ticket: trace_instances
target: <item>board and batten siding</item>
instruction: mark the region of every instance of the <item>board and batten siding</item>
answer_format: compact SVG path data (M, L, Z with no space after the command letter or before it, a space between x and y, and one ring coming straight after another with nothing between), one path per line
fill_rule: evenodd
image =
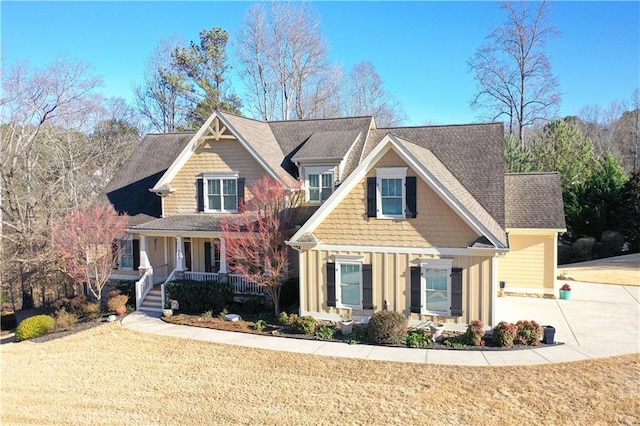
M376 177L375 167L409 167L394 151L389 151L355 187L314 231L314 235L325 244L358 245L378 245L408 247L468 247L479 235L469 227L421 178L417 178L417 217L409 219L381 219L367 217L366 207L367 203L366 191L367 177ZM417 176L413 169L407 168L407 176Z
M411 253L388 253L369 251L331 251L320 249L315 249L302 252L304 268L301 278L305 284L303 305L306 313L341 314L341 309L327 306L327 288L326 263L334 261L333 256L340 255L363 256L363 263L372 265L374 310L351 311L354 316L369 316L375 312L383 309L385 299L388 303L388 309L401 312L412 320L431 320L432 316L410 313L410 266L418 266L421 259L434 258L429 255L420 255ZM491 291L492 271L491 262L495 261L493 257L481 256L454 256L453 267L463 268L463 317L442 318L445 322L468 323L472 320L480 318L486 325L491 323L492 302Z
M542 294L554 294L554 290L557 268L557 232L541 230L535 234L527 233L521 234L516 231L509 232L510 252L504 257L499 260L498 273L499 280L506 282L506 291Z
M171 194L163 199L165 216L180 214L190 214L197 213L197 198L196 179L200 174L210 172L239 172L239 177L245 177L245 201L249 200L252 196L250 192L251 183L262 178L267 172L237 140L222 139L217 141L212 141L201 145L187 161L169 184L176 190Z

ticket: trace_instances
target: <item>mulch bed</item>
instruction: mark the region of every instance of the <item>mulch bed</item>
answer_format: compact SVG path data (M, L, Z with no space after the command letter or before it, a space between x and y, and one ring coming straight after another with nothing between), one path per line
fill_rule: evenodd
M267 335L279 337L309 340L377 345L370 342L352 342L338 330L333 338L322 338L318 336L290 332L287 328L266 321L267 325L264 330L260 331L254 329L255 321L241 319L236 322L229 321L215 317L208 318L196 315L183 314L160 318L166 322L172 324L213 329L218 330L245 333L259 335ZM445 344L441 341L431 343L427 346L419 349L458 350L467 350L471 351L486 350L496 351L515 350L538 348L550 346L562 345L564 343L556 342L550 345L541 342L536 346L532 346L518 345L510 348L504 347L493 346L489 337L485 342L486 346L450 346ZM442 337L445 339L461 335L463 333L450 331L445 331ZM331 325L335 326L335 324L327 321L318 321L318 327L325 325ZM409 347L402 345L385 345L383 346L405 347ZM355 325L354 329L359 326Z

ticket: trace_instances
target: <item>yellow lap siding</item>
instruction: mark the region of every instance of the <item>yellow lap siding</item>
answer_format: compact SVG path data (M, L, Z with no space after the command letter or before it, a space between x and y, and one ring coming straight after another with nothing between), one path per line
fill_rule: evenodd
M196 181L199 174L206 172L228 172L235 171L239 172L239 177L245 177L245 198L247 202L252 196L249 189L252 182L260 179L267 173L264 169L237 140L219 140L199 147L173 179L170 184L176 191L163 199L165 216L180 214L186 214L197 213L197 204Z
M366 177L353 188L353 189L317 228L313 232L324 244L343 244L376 245L411 247L468 247L478 236L422 179L418 179L417 192L417 219L387 219L369 218L366 214ZM407 167L407 164L393 151L389 151L369 173L367 177L376 177L375 167ZM408 167L407 176L417 176L414 171Z
M506 282L506 290L523 291L530 291L536 293L552 293L555 284L556 268L556 233L542 230L537 234L520 234L516 231L509 232L510 252L504 257L499 260L498 274L499 280Z

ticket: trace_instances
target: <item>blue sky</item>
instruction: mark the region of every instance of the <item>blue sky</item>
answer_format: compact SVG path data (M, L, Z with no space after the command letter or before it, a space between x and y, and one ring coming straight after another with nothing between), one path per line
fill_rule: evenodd
M370 60L385 82L385 87L404 104L408 125L455 123L475 121L479 113L468 106L476 85L465 64L494 26L502 22L505 16L495 2L312 2L322 18L322 29L330 48L329 60L342 64L347 71L356 62ZM131 85L142 81L146 59L161 38L176 35L186 41L195 40L202 29L220 26L233 35L251 2L59 2L1 1L2 65L25 59L35 66L43 66L60 54L89 62L104 82L101 91L106 95L131 99ZM553 4L552 21L562 34L547 45L554 72L558 77L563 98L560 115L576 114L584 105L597 104L606 107L611 101L627 99L640 84L640 2L558 2ZM242 93L243 84L238 80L232 88Z

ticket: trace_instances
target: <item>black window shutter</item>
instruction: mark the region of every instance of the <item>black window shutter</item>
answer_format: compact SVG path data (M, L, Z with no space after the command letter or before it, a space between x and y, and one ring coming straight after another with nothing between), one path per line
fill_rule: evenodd
M336 263L327 263L326 267L327 277L327 306L331 306L336 307L336 285L335 281L336 273Z
M140 249L139 240L135 239L133 240L132 241L133 261L133 268L134 270L139 268L140 264Z
M374 309L373 300L373 294L372 271L372 264L363 264L362 266L363 298L363 309Z
M204 254L205 268L205 272L212 272L211 263L211 242L208 241L204 243Z
M237 187L238 211L242 211L241 212L245 210L245 178L238 178L237 181Z
M204 211L204 187L203 180L202 178L198 178L196 182L197 184L197 211L202 212Z
M463 293L462 288L462 268L452 268L451 279L451 297L452 305L450 308L451 316L462 316L463 312L462 308L463 302L462 297Z
M421 284L421 267L417 266L415 267L410 267L410 274L411 278L410 287L410 311L414 313L421 313L421 290L420 292Z
M406 218L417 218L417 178L414 176L407 176L405 181L406 189Z
M367 180L367 217L377 217L377 209L376 202L377 198L376 191L376 177L368 177Z

